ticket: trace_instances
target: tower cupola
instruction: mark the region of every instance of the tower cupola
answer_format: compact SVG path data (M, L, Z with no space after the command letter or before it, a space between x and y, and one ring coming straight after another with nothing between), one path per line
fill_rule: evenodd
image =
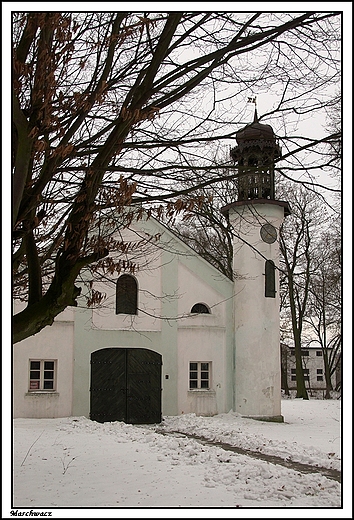
M231 157L237 166L238 172L238 176L236 180L237 188L237 197L238 201L257 199L275 199L274 186L274 168L275 160L281 156L281 150L273 130L271 126L259 123L258 119L257 110L255 110L254 121L236 133L236 138L237 146L231 149Z

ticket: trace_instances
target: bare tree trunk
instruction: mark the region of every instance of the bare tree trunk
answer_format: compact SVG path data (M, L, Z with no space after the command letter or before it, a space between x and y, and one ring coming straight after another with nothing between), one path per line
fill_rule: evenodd
M288 354L286 345L280 345L281 353L281 388L285 391L285 395L289 396L290 392L288 384Z
M293 328L295 347L296 375L296 390L297 388L296 398L302 398L307 400L309 399L305 384L304 372L303 368L301 352L301 336L299 331L297 327L293 325Z

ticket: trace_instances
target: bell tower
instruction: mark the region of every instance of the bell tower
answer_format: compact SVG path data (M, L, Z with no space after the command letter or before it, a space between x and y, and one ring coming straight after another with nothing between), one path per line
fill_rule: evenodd
M235 363L234 396L234 410L242 415L265 420L282 422L281 401L279 286L278 268L279 264L279 229L285 216L290 214L289 203L275 199L274 167L276 159L280 158L281 150L271 125L259 123L256 109L253 122L236 133L237 146L231 150L231 157L237 170L236 185L236 200L220 210L228 217L234 233L233 245L234 251L233 269L235 274L234 289Z
M231 158L237 165L238 172L237 183L237 200L266 199L275 199L274 180L274 164L276 159L280 157L281 151L274 134L272 127L258 122L257 110L255 108L254 119L253 123L240 130L236 135L237 146L231 150Z

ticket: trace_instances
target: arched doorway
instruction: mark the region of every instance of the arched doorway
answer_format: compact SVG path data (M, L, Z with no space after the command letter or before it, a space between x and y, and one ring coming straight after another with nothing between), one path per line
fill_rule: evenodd
M161 376L162 356L156 352L141 348L112 348L99 349L91 354L90 418L98 422L121 421L132 424L148 424L161 422Z

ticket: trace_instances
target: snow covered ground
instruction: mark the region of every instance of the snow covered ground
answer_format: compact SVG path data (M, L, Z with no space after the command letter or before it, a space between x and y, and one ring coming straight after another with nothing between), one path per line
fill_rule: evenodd
M336 470L341 470L341 401L285 399L281 403L285 423L272 423L247 419L232 412L212 417L198 417L193 414L165 418L160 425L136 426L118 422L100 424L83 417L73 417L57 419L15 419L13 432L14 442L13 469L13 509L25 508L49 510L55 518L165 517L235 517L235 508L243 508L238 517L281 517L285 514L278 508L291 508L286 511L286 517L298 517L298 508L309 508L309 514L301 510L301 516L309 517L315 512L318 518L352 518L343 514L348 504L338 481L321 474L320 467ZM188 436L172 432L192 434L249 450L313 466L313 474L233 452L214 445L206 444ZM118 512L116 508L134 508ZM197 508L183 512L180 508ZM346 478L345 486L351 485Z

